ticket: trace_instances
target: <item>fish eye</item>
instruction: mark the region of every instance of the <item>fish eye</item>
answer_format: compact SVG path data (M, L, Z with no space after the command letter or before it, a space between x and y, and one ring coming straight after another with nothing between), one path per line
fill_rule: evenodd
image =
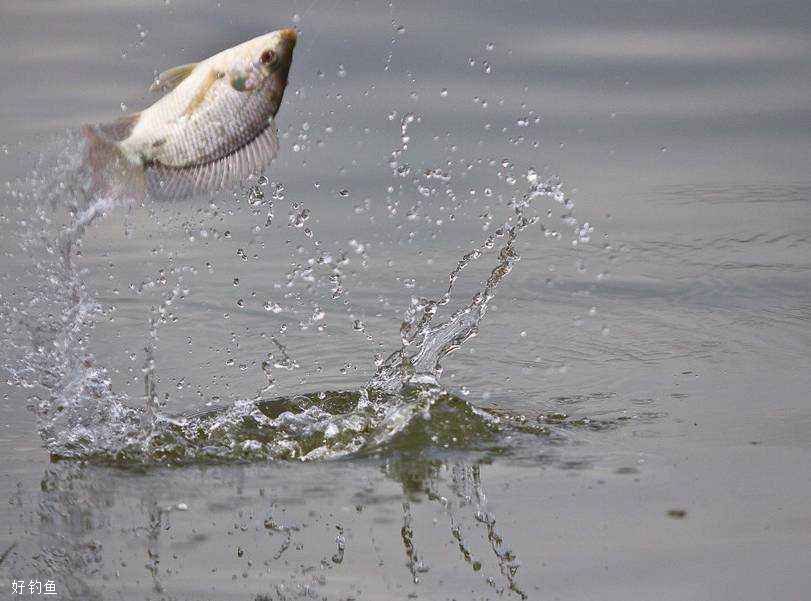
M267 65L271 65L275 63L277 57L275 52L271 50L265 50L260 56L260 60L263 64Z

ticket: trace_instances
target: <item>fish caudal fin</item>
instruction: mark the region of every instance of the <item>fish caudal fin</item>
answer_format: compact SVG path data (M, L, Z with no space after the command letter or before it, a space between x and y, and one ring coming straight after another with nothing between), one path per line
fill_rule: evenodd
M156 162L147 165L145 169L147 188L150 194L157 199L166 200L176 200L196 194L209 194L238 185L252 175L257 176L263 172L278 153L279 145L275 123L271 119L267 126L254 138L248 143L225 156L209 163L184 167L172 167Z
M83 164L90 177L89 196L94 199L109 199L115 201L130 201L139 202L143 201L147 190L146 181L142 166L132 164L121 152L116 143L103 134L105 126L94 127L86 124L82 129L86 142L85 156Z

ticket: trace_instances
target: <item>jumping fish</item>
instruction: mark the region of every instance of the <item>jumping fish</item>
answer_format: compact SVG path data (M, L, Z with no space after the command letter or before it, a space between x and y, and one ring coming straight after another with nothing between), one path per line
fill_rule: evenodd
M259 175L277 154L279 144L274 118L281 104L297 38L296 30L287 28L268 33L221 52L203 61L172 68L160 74L149 90L166 94L146 109L105 124L84 126L83 132L87 140L86 163L90 167L92 191L98 194L149 194L162 199L177 199L193 194L216 191L238 183L251 175Z

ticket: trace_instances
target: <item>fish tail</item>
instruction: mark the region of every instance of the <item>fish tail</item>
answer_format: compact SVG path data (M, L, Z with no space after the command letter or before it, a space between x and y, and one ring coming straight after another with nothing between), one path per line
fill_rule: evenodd
M70 224L61 231L59 244L65 267L70 270L75 244L82 236L86 228L99 216L119 205L131 202L142 202L146 195L145 177L143 169L127 160L115 142L108 139L93 126L84 125L81 130L85 140L81 164L78 170L78 186L71 189L84 201L76 207Z
M134 164L125 157L116 143L108 139L94 127L86 124L82 129L86 144L83 164L90 177L89 197L95 200L105 200L115 202L140 202L145 199L147 188L143 166Z

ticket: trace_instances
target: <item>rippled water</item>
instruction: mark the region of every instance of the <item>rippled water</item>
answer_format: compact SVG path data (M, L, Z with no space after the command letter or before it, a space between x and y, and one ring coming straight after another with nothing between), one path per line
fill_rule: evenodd
M717 599L802 598L809 582L811 374L811 191L808 123L811 64L808 12L802 3L695 6L612 4L376 5L325 0L289 6L195 4L172 3L5 3L0 31L12 48L0 58L8 84L0 90L0 222L3 397L0 403L0 478L8 502L0 504L0 588L9 593L13 580L52 579L64 599L618 598ZM75 128L147 105L152 72L193 60L269 29L294 24L302 33L279 121L283 150L264 180L236 194L169 204L95 203L72 190L81 147Z

